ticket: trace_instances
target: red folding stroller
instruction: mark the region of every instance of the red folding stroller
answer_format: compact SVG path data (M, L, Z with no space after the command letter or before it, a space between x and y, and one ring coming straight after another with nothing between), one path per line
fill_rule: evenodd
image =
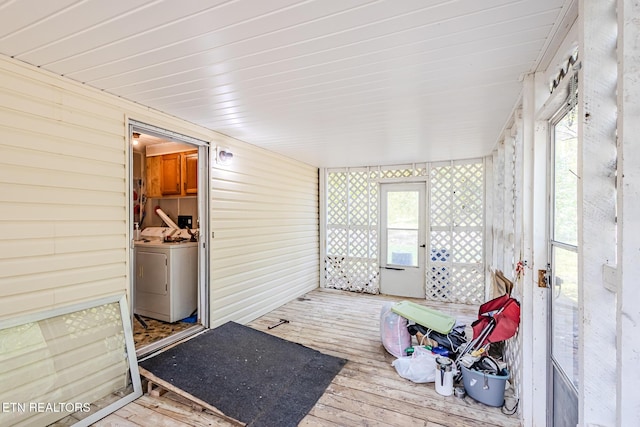
M473 338L459 354L455 361L458 368L460 360L464 355L480 349L490 344L506 340L515 335L520 321L520 305L518 301L512 298L507 293L499 297L482 304L479 309L478 320L472 323L473 334Z

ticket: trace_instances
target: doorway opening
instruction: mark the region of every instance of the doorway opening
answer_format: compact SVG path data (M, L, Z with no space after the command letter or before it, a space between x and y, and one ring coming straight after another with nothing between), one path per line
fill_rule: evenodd
M386 183L380 184L381 257L380 262L381 269L380 284L381 293L391 295L420 298L425 298L425 230L426 224L425 215L426 205L425 200L426 186L424 182L412 183Z
M549 365L549 413L548 425L557 427L572 426L578 424L578 385L579 361L578 357L579 321L579 302L578 257L580 250L578 242L578 138L577 107L575 101L568 103L551 122L551 147L549 191L550 209L548 252L550 263L548 269L550 280ZM569 100L576 99L577 94L571 93Z
M209 147L206 142L142 123L130 121L130 172L131 286L130 300L135 344L138 357L148 354L200 331L208 325L208 248L201 236L207 236L208 212L207 186Z

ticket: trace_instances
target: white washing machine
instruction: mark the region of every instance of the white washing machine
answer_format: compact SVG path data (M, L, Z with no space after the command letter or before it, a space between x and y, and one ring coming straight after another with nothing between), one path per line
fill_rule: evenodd
M198 282L198 242L185 241L166 243L161 240L142 240L134 242L135 254L134 313L166 322L174 322L190 316L197 308Z

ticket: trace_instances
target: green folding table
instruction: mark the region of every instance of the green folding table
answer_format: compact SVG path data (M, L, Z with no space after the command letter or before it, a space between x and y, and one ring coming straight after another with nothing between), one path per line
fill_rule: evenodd
M433 309L420 305L410 301L402 301L392 306L391 310L402 317L403 317L427 328L446 335L451 331L455 324L456 320L450 316Z

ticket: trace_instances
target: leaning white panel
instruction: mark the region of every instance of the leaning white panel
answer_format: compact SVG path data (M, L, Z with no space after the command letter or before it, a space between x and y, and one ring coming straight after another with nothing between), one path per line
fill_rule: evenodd
M141 396L142 392L127 302L124 295L106 298L90 302L0 321L0 384L4 385L0 391L0 426L40 426L54 423L58 426L88 426Z

